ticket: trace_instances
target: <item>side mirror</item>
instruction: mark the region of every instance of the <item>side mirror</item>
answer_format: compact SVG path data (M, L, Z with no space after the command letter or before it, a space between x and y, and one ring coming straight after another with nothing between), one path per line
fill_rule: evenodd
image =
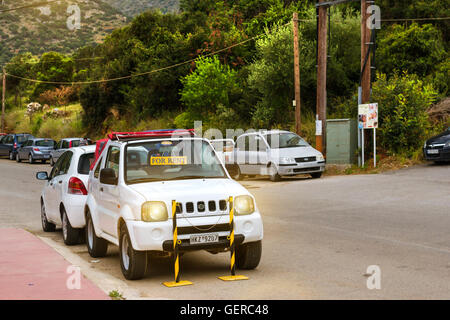
M101 170L100 171L100 183L111 185L117 185L118 183L118 176L117 178L115 172L113 169L109 168L105 168Z
M36 179L41 180L47 180L47 181L49 180L48 173L46 172L37 172L36 175Z

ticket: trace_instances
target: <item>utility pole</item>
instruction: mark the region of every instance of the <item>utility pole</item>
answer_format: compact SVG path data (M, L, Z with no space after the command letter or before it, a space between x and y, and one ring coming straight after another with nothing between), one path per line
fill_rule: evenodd
M6 72L5 67L3 67L2 74L3 78L2 87L2 106L1 125L1 132L5 132L5 108L6 90Z
M371 80L371 62L370 49L372 44L371 41L371 31L368 26L367 23L369 16L367 12L368 2L372 3L374 1L361 0L361 85L361 104L365 104L370 102Z
M323 153L326 158L326 118L327 96L326 84L327 80L327 13L328 7L324 5L320 6L320 3L325 2L325 0L319 0L318 13L318 26L317 39L318 43L317 72L316 118L316 149Z
M298 15L295 11L293 14L293 23L294 45L294 65L295 87L295 129L297 134L301 136L301 111L300 88L300 69L299 48L298 25Z

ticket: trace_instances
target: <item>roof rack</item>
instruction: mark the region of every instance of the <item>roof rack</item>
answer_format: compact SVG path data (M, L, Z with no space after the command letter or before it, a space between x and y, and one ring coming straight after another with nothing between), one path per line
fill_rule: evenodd
M112 132L106 136L111 140L126 140L130 139L149 138L154 138L178 136L184 136L186 135L191 136L195 136L195 129L168 129L164 130L154 130L138 132Z

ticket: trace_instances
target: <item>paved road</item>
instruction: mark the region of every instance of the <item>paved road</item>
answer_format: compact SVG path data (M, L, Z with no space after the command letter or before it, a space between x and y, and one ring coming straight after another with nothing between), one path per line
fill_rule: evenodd
M46 234L41 231L39 216L39 196L42 183L34 179L35 172L42 169L49 170L49 166L21 164L1 159L0 166L0 227L22 227L40 236L71 261L80 265L84 273L105 290L117 289L129 298L190 299L443 299L450 299L450 165L425 165L377 175L342 176L326 177L319 180L300 178L274 183L258 178L242 182L255 196L263 216L265 231L262 262L256 270L242 272L251 280L229 283L221 282L217 277L228 273L228 254L211 255L205 252L187 253L182 260L182 279L194 281L194 286L167 289L160 284L164 281L172 280L172 260L163 257L150 259L151 268L146 278L138 281L125 281L121 275L117 248L110 246L107 257L100 259L90 258L84 245L64 247L60 232ZM367 285L367 267L377 265L381 272L381 289L368 290Z

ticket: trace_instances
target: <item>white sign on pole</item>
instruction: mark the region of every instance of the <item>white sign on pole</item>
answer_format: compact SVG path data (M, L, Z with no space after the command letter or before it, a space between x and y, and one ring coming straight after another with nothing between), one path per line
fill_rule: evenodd
M370 104L359 104L358 109L358 126L362 133L362 165L364 165L364 129L373 129L374 157L374 167L376 167L376 130L378 127L378 103L372 103Z

